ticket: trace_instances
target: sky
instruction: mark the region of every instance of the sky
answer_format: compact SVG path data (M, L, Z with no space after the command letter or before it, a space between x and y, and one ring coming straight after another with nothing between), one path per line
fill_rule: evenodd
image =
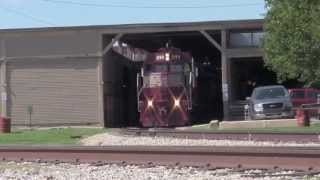
M100 25L123 24L146 23L173 22L187 22L204 21L227 20L254 19L258 19L263 18L265 13L264 0L175 0L157 0L159 1L151 0L0 0L0 29L22 28L41 27L81 26L86 25Z

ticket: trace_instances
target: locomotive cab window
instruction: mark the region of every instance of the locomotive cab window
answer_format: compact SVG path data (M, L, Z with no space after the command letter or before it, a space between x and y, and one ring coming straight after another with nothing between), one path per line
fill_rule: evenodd
M177 64L179 65L170 65L170 72L183 72L183 65Z
M154 65L148 64L146 66L146 71L149 72L167 72L168 70L168 65L166 64L158 64Z

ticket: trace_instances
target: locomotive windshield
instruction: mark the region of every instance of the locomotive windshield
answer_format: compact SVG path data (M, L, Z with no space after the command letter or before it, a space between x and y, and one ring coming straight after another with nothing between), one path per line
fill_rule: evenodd
M184 68L183 65L180 64L176 65L172 64L171 66L170 64L170 72L184 72Z
M190 67L189 64L186 63L186 64L154 64L147 64L145 67L145 69L147 73L158 72L169 72L173 73L178 72L188 72L190 71Z
M183 74L169 74L164 76L159 73L152 73L149 75L144 77L144 86L147 87L151 88L154 87L170 87L183 86L185 82Z
M146 72L167 72L168 70L168 65L166 64L152 64L154 65L149 64L147 65L146 66Z
M143 81L145 87L171 87L184 86L186 83L186 75L187 77L190 70L189 64L169 64L171 65L165 64L160 64L152 65L148 64L150 65L146 65L146 74Z

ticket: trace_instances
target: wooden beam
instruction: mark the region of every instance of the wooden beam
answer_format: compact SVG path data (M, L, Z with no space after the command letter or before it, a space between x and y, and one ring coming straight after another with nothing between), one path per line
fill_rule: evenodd
M34 56L23 56L9 57L5 57L6 62L7 61L16 60L44 60L61 59L80 59L97 58L101 57L100 53L96 53L94 54L82 54L64 55L52 55Z
M222 52L222 48L220 44L210 36L211 35L206 32L207 31L201 30L200 33L204 36L205 36L206 39L212 44L221 52Z
M115 42L119 40L120 40L120 38L124 35L121 33L119 34L117 34L111 41L103 50L102 55L103 57L108 51L109 53L109 51L112 47Z

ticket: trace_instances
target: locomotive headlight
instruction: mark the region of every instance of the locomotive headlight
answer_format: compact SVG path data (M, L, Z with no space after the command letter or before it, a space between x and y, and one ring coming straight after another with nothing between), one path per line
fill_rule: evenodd
M174 99L174 107L180 107L180 99Z
M151 100L146 101L148 102L148 108L154 107L153 106L153 101Z
M165 59L164 55L157 55L156 58L156 60L160 61Z
M169 53L165 53L165 59L166 61L170 61L170 54Z

